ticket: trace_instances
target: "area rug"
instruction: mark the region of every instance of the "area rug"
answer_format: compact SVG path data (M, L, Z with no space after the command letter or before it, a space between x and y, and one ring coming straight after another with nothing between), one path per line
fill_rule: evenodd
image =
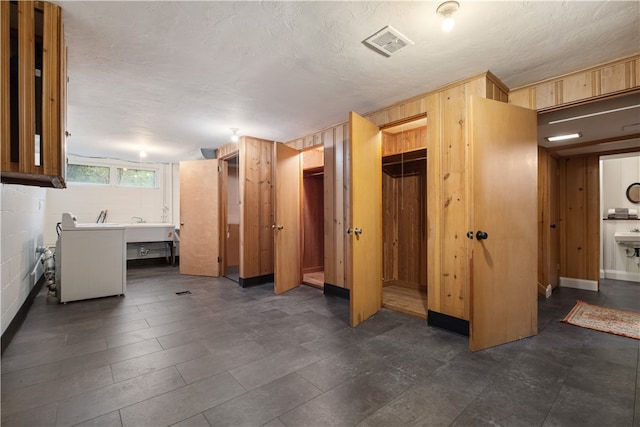
M640 313L636 312L616 309L594 305L578 300L575 306L562 321L569 324L600 331L632 338L640 340Z

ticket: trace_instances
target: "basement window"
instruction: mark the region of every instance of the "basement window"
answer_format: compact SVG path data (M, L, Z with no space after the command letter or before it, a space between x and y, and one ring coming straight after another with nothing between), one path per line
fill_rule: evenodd
M152 188L156 188L156 171L152 170L123 168L117 168L116 181L118 186Z
M67 164L66 179L69 182L94 184L109 185L110 183L110 167L106 166L100 166L76 164Z

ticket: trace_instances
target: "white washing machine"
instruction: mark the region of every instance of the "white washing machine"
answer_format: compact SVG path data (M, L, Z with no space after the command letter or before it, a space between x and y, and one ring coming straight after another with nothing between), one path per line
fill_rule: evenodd
M71 213L64 213L62 217L60 239L56 255L56 261L59 266L59 275L57 279L58 296L60 303L116 295L124 295L126 291L126 251L125 228L123 224L79 223Z

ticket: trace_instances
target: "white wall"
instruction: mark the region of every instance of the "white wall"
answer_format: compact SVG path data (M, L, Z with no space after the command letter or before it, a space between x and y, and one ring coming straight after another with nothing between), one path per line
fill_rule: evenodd
M103 185L68 183L66 189L47 189L46 213L44 225L44 238L46 243L53 245L57 239L56 224L61 221L62 213L69 212L77 216L78 222L94 223L102 210L108 210L107 222L116 223L128 223L135 222L134 217L139 217L149 223L158 223L162 222L179 224L179 208L177 213L175 207L179 202L179 194L175 194L176 182L178 182L178 165L132 162L110 159L90 159L73 156L69 156L69 161L84 164L110 165L133 168L152 169L156 170L156 188L135 188L121 187L114 185Z
M0 184L1 188L0 209L0 233L1 237L0 264L1 290L0 294L1 306L1 329L3 334L43 272L40 267L34 276L30 274L38 258L35 253L35 248L43 244L43 229L46 195L46 190L38 187Z
M606 218L608 209L619 208L626 208L640 210L640 204L633 204L626 197L626 190L629 185L640 181L640 153L623 155L603 156L600 161L601 181L601 208L602 218ZM640 282L640 267L637 263L638 257L627 257L624 246L619 245L615 242L614 235L616 231L626 231L640 227L640 220L633 221L627 220L602 220L601 227L601 277Z

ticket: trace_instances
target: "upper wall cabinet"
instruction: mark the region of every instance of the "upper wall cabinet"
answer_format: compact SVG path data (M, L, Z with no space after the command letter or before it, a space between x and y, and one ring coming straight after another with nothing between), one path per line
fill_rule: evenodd
M1 99L0 103L1 177L3 183L8 183L60 188L66 187L64 176L65 171L66 143L66 53L60 7L48 3L29 1L1 1L0 6L0 75Z

